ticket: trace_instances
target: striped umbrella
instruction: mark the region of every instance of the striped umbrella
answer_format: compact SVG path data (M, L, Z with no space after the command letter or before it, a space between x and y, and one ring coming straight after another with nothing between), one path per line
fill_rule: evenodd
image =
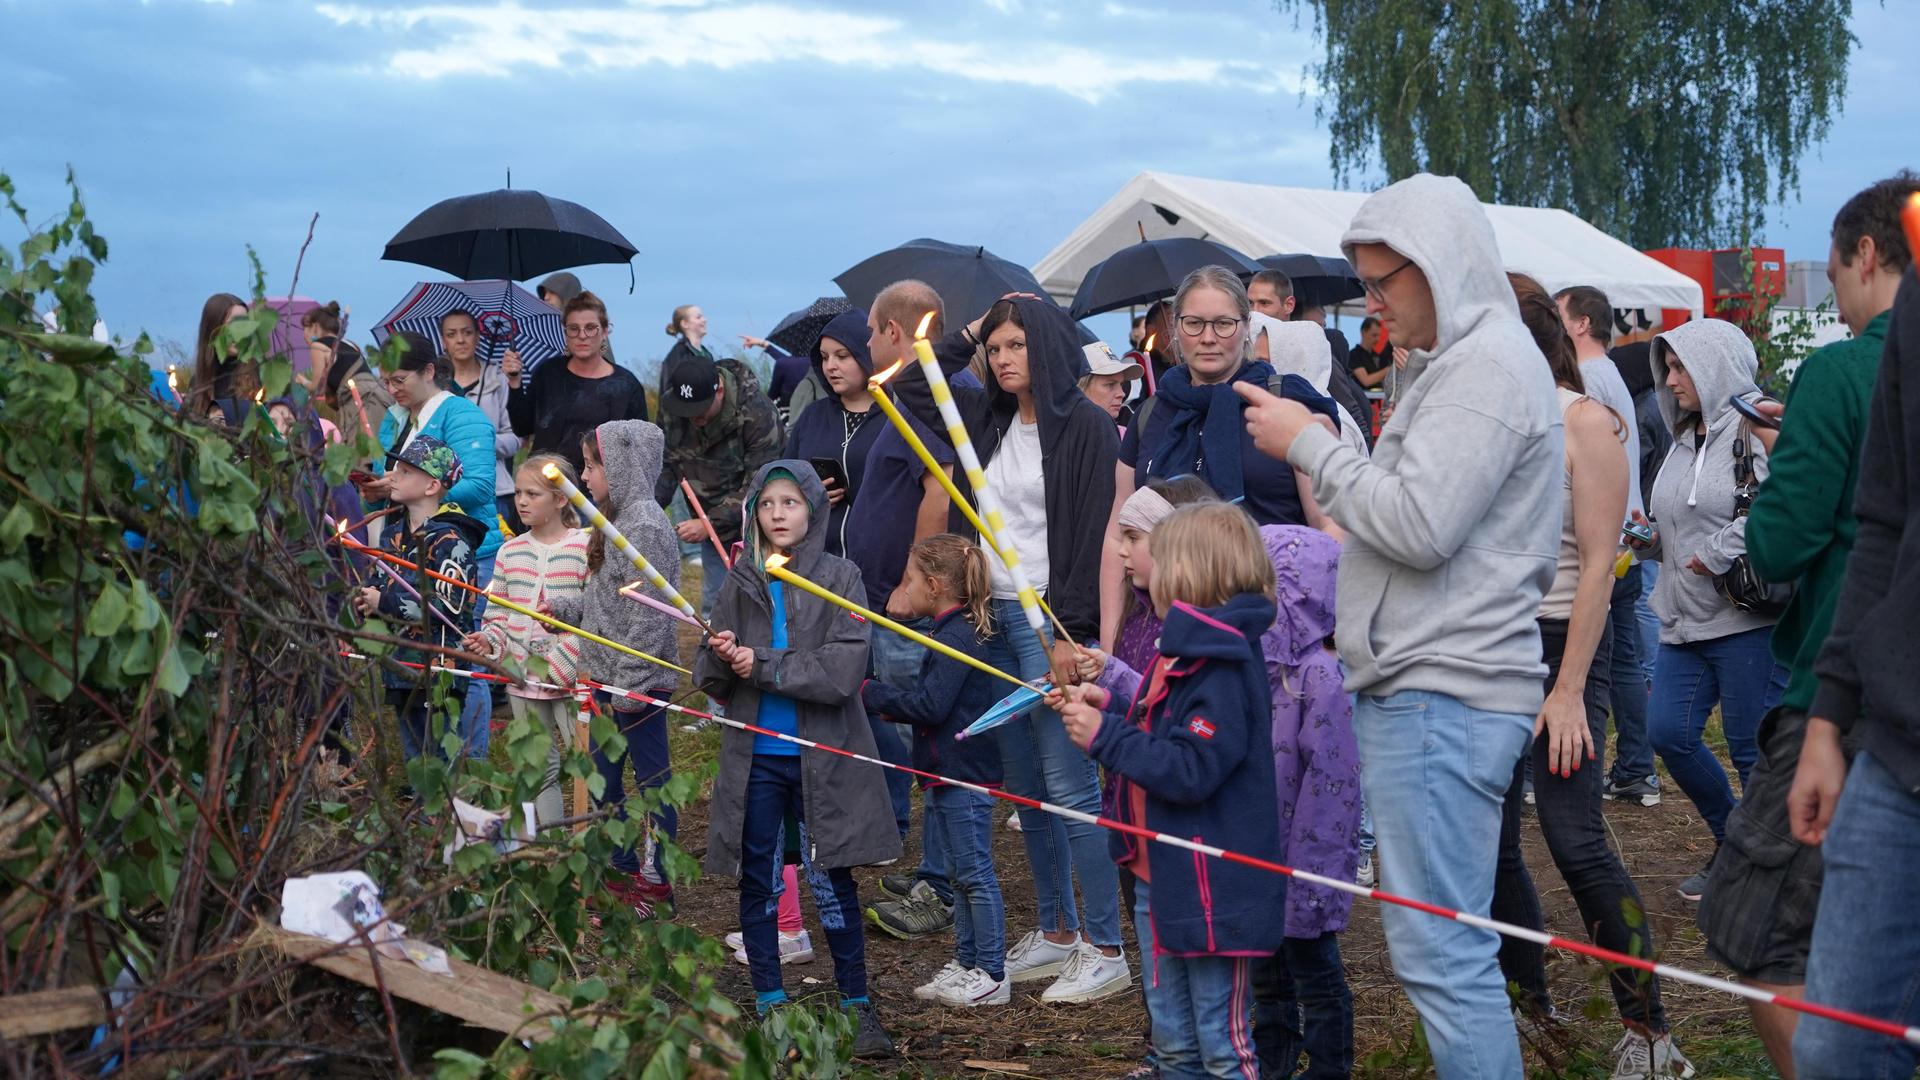
M382 345L394 330L408 330L424 335L444 355L440 334L440 319L451 311L466 311L479 326L479 357L485 363L498 363L509 349L517 351L528 371L547 358L565 355L564 331L560 313L522 288L507 280L424 282L414 285L402 300L374 326L373 336Z

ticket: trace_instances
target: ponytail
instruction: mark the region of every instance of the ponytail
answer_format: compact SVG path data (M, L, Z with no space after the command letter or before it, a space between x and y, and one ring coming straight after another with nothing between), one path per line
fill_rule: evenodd
M991 593L990 572L985 553L981 547L951 533L942 533L916 543L910 554L913 564L931 580L939 581L965 609L965 616L983 638L993 634L990 609Z

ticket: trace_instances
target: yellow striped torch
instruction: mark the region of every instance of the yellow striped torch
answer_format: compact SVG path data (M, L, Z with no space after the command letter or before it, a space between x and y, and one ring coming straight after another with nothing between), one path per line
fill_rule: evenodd
M624 536L618 529L587 497L579 488L565 477L555 464L548 463L542 470L543 477L562 493L586 522L600 531L611 546L627 558L635 568L681 612L693 620L708 635L712 634L711 627L685 598Z
M931 310L922 319L916 330L913 350L947 430L951 445L972 486L978 507L991 533L983 537L989 548L999 554L1013 583L1027 622L1047 653L1056 686L1066 686L1069 680L1053 661L1051 650L1046 649L1046 619L1037 593L1026 577L1017 551L1011 542L997 543L995 538L1006 538L1008 532L1001 506L987 479L926 333L934 314Z

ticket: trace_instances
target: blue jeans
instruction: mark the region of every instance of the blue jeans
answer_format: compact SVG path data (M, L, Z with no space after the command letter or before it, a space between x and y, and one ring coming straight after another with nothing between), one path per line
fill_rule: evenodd
M1913 898L1920 889L1920 799L1864 749L1855 758L1823 843L1824 877L1805 982L1805 999L1907 1025L1920 1025L1920 924ZM1801 1017L1793 1041L1795 1067L1802 1080L1861 1078L1904 1080L1913 1075L1920 1058L1912 1044L1813 1016Z
M743 947L748 957L751 981L759 995L783 990L777 931L777 906L785 848L784 827L789 814L805 824L800 758L792 756L756 755L752 760L745 795L739 887ZM867 997L864 937L856 885L848 867L825 870L827 889L823 889L815 869L809 868L808 875L834 964L836 984L844 998Z
M1610 688L1609 702L1617 737L1614 762L1607 775L1619 785L1656 775L1653 753L1647 732L1647 712L1650 663L1643 666L1636 608L1645 592L1642 582L1643 566L1637 563L1613 584L1608 617L1613 652L1608 669ZM1604 738L1597 749L1604 758Z
M1730 757L1743 786L1758 756L1757 735L1760 722L1783 695L1788 673L1772 660L1769 642L1771 628L1763 627L1715 639L1677 645L1661 644L1657 658L1649 722L1650 739L1673 778L1699 810L1717 842L1724 838L1726 818L1737 801L1723 766L1701 737L1715 704L1719 705Z
M876 627L871 636L870 665L873 677L890 686L902 689L911 687L919 678L922 660L927 650L922 646L888 630ZM898 725L869 713L870 722L880 758L896 764L911 765L911 754ZM913 779L909 773L886 769L884 774L897 826L903 839L911 828L911 795ZM916 876L939 880L935 887L945 901L950 902L951 891L947 886L943 864L923 844L923 861ZM933 626L931 619L910 619L902 623L910 629L926 632Z
M927 835L941 837L940 846L950 871L956 936L954 960L963 968L978 968L997 979L1004 978L1005 908L991 853L994 801L991 796L950 785L939 785L926 790Z
M1023 808L1018 812L1034 881L1040 927L1048 932L1082 930L1085 938L1096 946L1117 947L1121 944L1118 876L1103 828L1062 818L1037 809ZM1069 741L1058 714L1043 709L997 728L1007 791L1095 815L1102 811L1097 765ZM1048 675L1047 656L1029 628L1017 601L994 599L991 606L997 631L988 641L988 662L1030 681ZM1073 901L1072 880L1078 872L1086 917L1083 929Z
M617 806L616 819L627 820L627 796L623 775L629 760L640 793L663 786L672 778L665 710L655 706L647 706L635 711L612 710L609 714L625 738L624 749L611 758L596 744L591 751L596 768L605 783L601 804ZM677 835L677 810L671 806L663 806L651 814L650 826L670 840ZM616 849L609 862L615 871L631 875L641 872L640 857L633 846ZM665 882L663 862L656 848L650 875ZM643 692L662 701L671 697L671 689L654 688ZM612 696L596 690L595 701L603 709L611 708Z
M393 710L405 760L411 761L430 746L439 751L440 739L447 731L448 717L443 710L436 710L432 703L431 685L414 688L387 688L385 692L386 704Z
M1242 1077L1252 1080L1260 1076L1252 1029L1252 959L1244 957L1155 955L1155 937L1151 919L1150 883L1138 879L1135 884L1136 922L1146 976L1144 983L1152 1024L1152 1051L1162 1080L1188 1080L1207 1077Z
M709 540L703 540L699 546L699 554L702 571L702 586L700 602L700 609L703 615L710 614L729 569L719 549Z
M1660 625L1658 617L1652 611L1650 605L1660 571L1660 564L1656 560L1637 563L1642 575L1643 591L1633 607L1639 630L1639 652L1638 657L1644 672L1644 679L1650 689L1653 679L1655 659L1658 650Z
M493 684L485 680L467 678L462 693L462 708L460 718L460 729L467 756L477 758L488 757L490 738ZM489 555L478 560L475 584L483 590L489 585L495 564L495 555ZM486 609L485 597L478 597L475 604L472 625L476 628L482 625Z
M1383 886L1405 896L1483 916L1488 914L1492 898L1503 800L1533 729L1534 716L1479 711L1448 695L1410 689L1385 697L1360 694L1353 720L1363 766L1362 783L1381 843L1377 853ZM1381 917L1396 975L1420 1014L1439 1077L1508 1079L1523 1075L1518 1040L1504 982L1497 963L1500 939L1496 933L1398 906L1382 906Z
M1254 1033L1262 1080L1289 1080L1297 1075L1313 1080L1333 1080L1351 1075L1354 1053L1352 996L1340 956L1337 933L1328 932L1313 938L1285 938L1282 949L1271 958L1254 961L1252 978ZM1309 1059L1305 1070L1296 1069L1303 1050Z

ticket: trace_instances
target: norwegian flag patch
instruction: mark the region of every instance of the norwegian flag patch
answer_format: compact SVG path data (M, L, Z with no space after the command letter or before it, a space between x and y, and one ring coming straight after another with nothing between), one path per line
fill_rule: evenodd
M1213 737L1217 729L1213 723L1201 717L1194 717L1187 725L1191 732L1201 738L1209 740Z

